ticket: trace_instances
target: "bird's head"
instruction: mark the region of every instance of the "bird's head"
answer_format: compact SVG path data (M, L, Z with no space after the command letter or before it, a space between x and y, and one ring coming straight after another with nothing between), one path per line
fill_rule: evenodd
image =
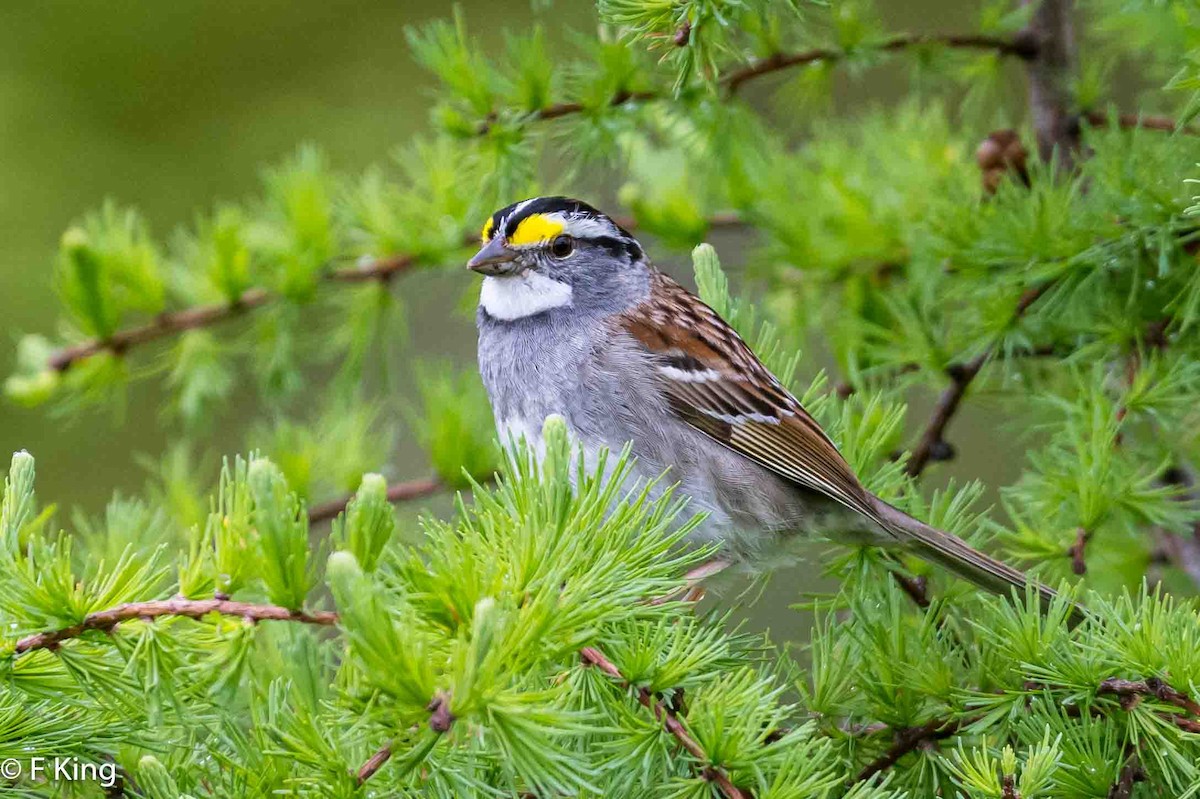
M603 213L580 201L558 196L529 199L496 211L486 222L482 231L482 247L466 266L486 277L480 303L490 315L502 319L515 319L587 300L587 308L620 304L636 293L648 269L641 246L631 235Z

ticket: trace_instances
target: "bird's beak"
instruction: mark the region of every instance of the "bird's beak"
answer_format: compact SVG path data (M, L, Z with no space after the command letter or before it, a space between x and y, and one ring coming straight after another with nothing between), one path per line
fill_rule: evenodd
M497 235L485 244L467 263L467 268L487 276L499 276L513 273L519 268L516 260L518 253L504 244L503 236Z

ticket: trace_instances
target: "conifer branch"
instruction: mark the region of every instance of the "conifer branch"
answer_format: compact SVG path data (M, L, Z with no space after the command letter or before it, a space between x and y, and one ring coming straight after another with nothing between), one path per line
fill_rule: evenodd
M899 34L889 38L875 48L881 52L893 52L921 46L937 45L957 49L990 50L1002 55L1014 56L1023 60L1029 60L1035 57L1037 52L1032 40L1025 38L1010 39L992 36L968 34ZM848 54L845 50L830 48L815 48L788 54L776 54L756 61L723 77L722 85L730 93L736 93L745 82L789 68L820 62L834 62L844 59Z
M906 473L913 478L918 477L931 460L948 450L948 446L944 440L945 431L956 412L969 387L995 351L995 343L964 364L952 364L946 371L952 382L939 396L930 419L913 449L906 466ZM1055 281L1047 281L1024 292L1019 299L1014 309L1010 324L1019 320L1035 302L1051 288Z
M1143 129L1168 132L1176 132L1192 135L1200 135L1200 127L1189 125L1180 126L1176 120L1170 117L1159 115L1151 115L1135 113L1120 113L1114 116L1102 111L1089 111L1082 116L1089 124L1096 127L1103 127L1113 125L1123 129Z
M448 731L456 719L450 711L450 698L446 693L438 692L430 702L426 709L430 712L428 724L431 730L440 736ZM354 773L357 785L361 786L378 772L390 759L394 753L395 741L389 740L373 753ZM418 728L414 727L413 732Z
M429 496L438 493L447 487L439 477L431 476L388 486L386 496L388 502L395 504ZM344 511L356 494L349 494L342 497L310 507L308 511L308 521L313 524L331 520Z
M129 603L91 614L78 625L28 636L16 644L13 654L18 655L40 649L55 649L64 641L78 637L88 630L110 631L122 621L138 618L149 619L170 616L200 619L212 613L258 621L291 621L330 627L338 622L338 613L294 611L275 605L263 605L219 599L194 600L177 597L169 600ZM1109 695L1117 697L1123 710L1131 710L1141 698L1148 697L1179 708L1181 714L1159 713L1161 717L1184 732L1200 734L1200 702L1157 677L1135 680L1113 677L1102 681L1096 691L1098 696ZM858 773L856 781L864 781L894 766L907 754L931 743L953 736L975 720L941 718L896 731L892 746ZM637 698L690 755L702 762L709 761L704 749L691 735L672 709L656 698L648 688L637 689ZM449 697L439 692L428 705L430 729L439 734L447 732L455 720L449 709ZM633 687L616 666L596 647L583 647L579 653L582 661L597 668L626 688ZM723 769L710 763L702 769L702 776L716 784L727 799L751 799L751 795L735 785ZM359 786L370 779L393 755L393 742L389 741L379 748L355 773ZM1028 688L1040 687L1029 683Z
M63 373L75 363L106 351L120 355L135 346L190 330L213 326L220 322L235 318L250 310L274 301L275 295L265 289L258 288L245 291L235 303L205 305L159 314L152 322L118 331L106 338L92 339L57 350L48 359L48 368Z
M135 619L152 619L162 617L184 617L199 619L214 613L225 616L238 617L252 621L290 621L323 626L331 626L337 623L338 614L327 611L298 611L275 605L249 603L224 599L198 600L176 597L172 599L124 604L87 615L80 623L56 630L34 634L19 640L14 648L14 654L18 655L41 649L55 649L63 642L94 630L111 632L120 622Z
M639 703L651 711L654 716L685 750L702 762L708 761L708 757L703 748L689 733L673 711L663 703L655 698L646 687L638 688L637 696ZM724 770L714 765L707 765L702 772L702 776L717 785L726 799L751 799L751 795L734 784ZM594 647L585 647L579 651L583 662L596 667L626 688L632 687L620 671L604 654Z
M922 746L954 735L969 722L938 718L921 725L902 729L895 733L894 742L885 752L861 770L855 779L856 783L870 779L877 774L890 768L906 755Z
M898 34L887 39L875 48L881 52L892 52L921 46L936 45L959 49L989 50L1027 60L1036 56L1036 50L1029 38L1010 39L976 34ZM734 94L747 82L794 67L820 62L835 62L847 58L847 51L835 48L814 48L791 53L778 53L752 62L723 76L720 81L721 88L728 94ZM579 102L563 102L545 106L529 115L530 120L548 121L584 112L588 107ZM620 91L607 102L611 108L635 102L650 102L669 99L671 94L657 91ZM475 135L484 136L491 132L500 116L492 114L478 125Z
M203 305L160 314L152 321L143 325L118 331L105 338L95 338L57 350L48 359L48 368L58 372L64 372L77 362L107 351L115 355L122 355L131 348L190 330L210 327L222 322L236 318L250 311L277 301L280 295L263 288L253 288L244 292L235 303ZM385 281L413 266L415 261L411 255L401 254L375 260L358 267L339 268L326 273L321 280L327 283L346 282Z
M1200 718L1200 703L1158 678L1149 678L1145 680L1130 680L1118 678L1109 678L1100 683L1096 691L1097 695L1111 695L1120 698L1122 710L1130 710L1141 697L1151 697L1186 711L1180 714L1161 714L1163 718L1186 732L1200 732L1200 722L1190 716ZM883 753L860 771L855 782L865 781L894 766L906 755L922 747L954 735L978 721L976 717L961 719L934 718L924 724L900 729L894 733L893 744ZM1067 707L1068 714L1086 712L1076 704ZM1028 683L1025 687L1031 690L1046 687L1037 683ZM1132 758L1133 769L1137 769L1136 758Z
M1100 685L1097 693L1101 695L1113 695L1124 698L1139 696L1148 696L1165 703L1174 705L1184 710L1189 714L1200 718L1200 704L1185 693L1176 689L1158 677L1153 677L1143 680L1130 680L1115 678L1106 679Z
M46 366L56 372L65 372L76 363L105 352L122 355L132 348L191 330L211 327L280 300L281 295L263 288L253 288L244 292L236 302L202 305L162 313L146 324L117 331L107 337L90 339L58 349L49 356ZM337 268L326 272L320 278L322 285L376 281L385 283L416 266L418 261L413 254L401 253L366 261L357 266ZM713 228L737 227L744 223L739 215L732 212L716 212L707 219L708 225ZM613 220L627 229L635 229L638 223L630 216ZM477 234L471 233L463 236L463 246L477 245Z
M700 744L691 736L672 710L655 698L647 688L639 688L638 701L653 713L655 717L689 754L703 762L709 759ZM626 688L632 687L615 665L595 647L584 647L579 652L581 660L586 664L597 668ZM429 705L430 714L429 727L438 734L447 732L455 719L449 710L449 698L439 693ZM393 741L388 741L369 757L356 772L356 780L360 786L372 777L393 755ZM703 769L702 776L716 784L727 799L752 799L750 794L734 785L725 772L716 766L709 765Z

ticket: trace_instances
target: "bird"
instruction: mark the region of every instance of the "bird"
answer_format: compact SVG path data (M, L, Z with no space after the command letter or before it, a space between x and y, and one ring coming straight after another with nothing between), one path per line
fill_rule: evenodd
M558 195L523 200L493 212L482 228L481 247L466 266L483 276L477 313L478 363L502 442L523 439L535 450L542 445L542 421L557 414L586 456L630 447L635 477L651 484L664 473L704 518L689 535L694 542L720 544L722 559L752 563L793 536L821 536L840 542L911 552L999 595L1033 590L1047 604L1056 592L1018 570L974 548L956 536L923 523L868 491L825 431L725 320L694 294L650 263L641 244L613 219L584 202Z

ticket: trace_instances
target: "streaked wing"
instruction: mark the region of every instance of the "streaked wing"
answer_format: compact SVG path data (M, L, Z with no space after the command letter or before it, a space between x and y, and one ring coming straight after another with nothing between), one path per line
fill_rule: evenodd
M613 321L656 357L659 376L671 408L680 419L726 446L791 481L825 495L869 517L876 515L864 489L827 435L797 401L762 364L735 331L700 300L665 275L653 273L650 299Z

